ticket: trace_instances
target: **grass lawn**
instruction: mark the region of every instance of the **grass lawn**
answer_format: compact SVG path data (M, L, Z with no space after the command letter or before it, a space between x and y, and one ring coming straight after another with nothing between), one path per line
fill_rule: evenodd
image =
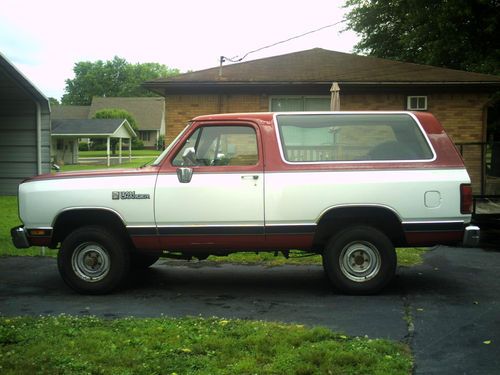
M288 264L302 265L313 264L320 265L323 263L320 255L305 256L303 252L292 250L289 255L288 260L282 255L275 256L274 253L264 252L256 254L257 253L234 253L226 257L210 256L207 260L212 262L221 263L252 264L262 264L270 267ZM422 257L427 251L427 248L396 248L398 265L408 267L420 264L424 261Z
M373 374L411 374L413 364L410 350L406 345L379 339L355 338L335 333L325 328L309 328L299 325L238 320L190 318L173 319L169 318L147 319L132 318L107 320L93 317L78 318L66 316L33 318L21 317L0 317L0 370L2 374L167 374Z
M149 150L145 149L146 150L132 150L132 156L135 157L147 157L151 156L151 158L158 156L162 151L153 150ZM93 157L106 157L107 155L105 150L103 151L79 151L78 154L80 158ZM128 157L128 150L122 150L122 157ZM118 156L118 150L115 155Z
M110 169L133 168L137 168L145 164L153 161L155 157L151 156L149 157L145 157L135 158L129 163L125 157L123 164L114 164L109 167L105 164L87 164L71 165L67 165L61 166L61 172L70 171L86 170L101 169Z

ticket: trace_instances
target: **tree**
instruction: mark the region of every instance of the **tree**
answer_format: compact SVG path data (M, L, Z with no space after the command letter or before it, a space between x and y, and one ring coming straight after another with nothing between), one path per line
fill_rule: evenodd
M62 98L62 104L71 105L90 105L93 96L108 97L156 96L157 95L141 87L141 84L145 81L161 77L166 77L179 74L179 70L169 68L164 65L156 63L150 63L134 64L128 63L125 59L115 56L113 60L104 61L100 60L95 62L85 61L79 62L75 64L73 70L75 74L75 79L66 79L65 93Z
M357 0L346 0L345 7L351 10L346 15L347 27L361 35L361 40L355 47L355 51L383 58L492 74L500 74L500 40L499 36L500 10L498 0L381 0L377 1Z
M48 97L48 98L50 105L51 106L55 106L60 104L58 100L56 98L52 97Z
M136 134L138 134L139 130L135 118L128 112L126 110L114 108L104 109L97 111L93 117L95 119L126 119ZM131 138L132 148L135 149L139 149L143 148L143 142L136 137ZM112 154L115 154L116 149L116 145L118 141L115 137L111 141Z

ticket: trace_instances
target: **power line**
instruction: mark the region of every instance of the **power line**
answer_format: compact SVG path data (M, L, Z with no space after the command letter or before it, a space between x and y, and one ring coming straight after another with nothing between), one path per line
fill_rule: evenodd
M320 31L343 23L346 20L344 19L335 23L324 26L289 38L269 45L264 46L254 50L248 52L240 58L237 56L230 58L224 56L220 56L220 66L222 69L222 64L227 61L235 63L240 62L244 59L249 55L260 51L266 49L288 42L292 40L300 38L310 34L315 33Z

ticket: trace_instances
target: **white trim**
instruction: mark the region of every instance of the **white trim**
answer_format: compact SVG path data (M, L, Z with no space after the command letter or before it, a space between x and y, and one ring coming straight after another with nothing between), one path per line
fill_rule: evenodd
M407 104L406 108L407 110L422 111L426 111L428 108L428 97L426 96L421 95L417 96L418 95L414 95L412 96L407 96ZM418 105L419 99L425 99L425 103L423 107L419 107ZM412 107L411 104L411 100L413 99L417 99L417 105L416 107Z
M36 109L36 129L37 143L36 147L37 159L37 174L40 175L42 174L42 129L41 108L40 104L37 100L33 100L35 101Z

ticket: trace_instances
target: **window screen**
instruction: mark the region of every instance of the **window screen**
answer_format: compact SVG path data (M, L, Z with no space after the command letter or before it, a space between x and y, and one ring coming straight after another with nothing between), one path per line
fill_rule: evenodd
M358 114L354 115L350 114L341 115L337 114L316 114L312 115L278 115L277 120L284 156L287 161L294 162L351 161L414 160L425 160L432 159L433 154L426 140L417 124L411 116L404 114Z

